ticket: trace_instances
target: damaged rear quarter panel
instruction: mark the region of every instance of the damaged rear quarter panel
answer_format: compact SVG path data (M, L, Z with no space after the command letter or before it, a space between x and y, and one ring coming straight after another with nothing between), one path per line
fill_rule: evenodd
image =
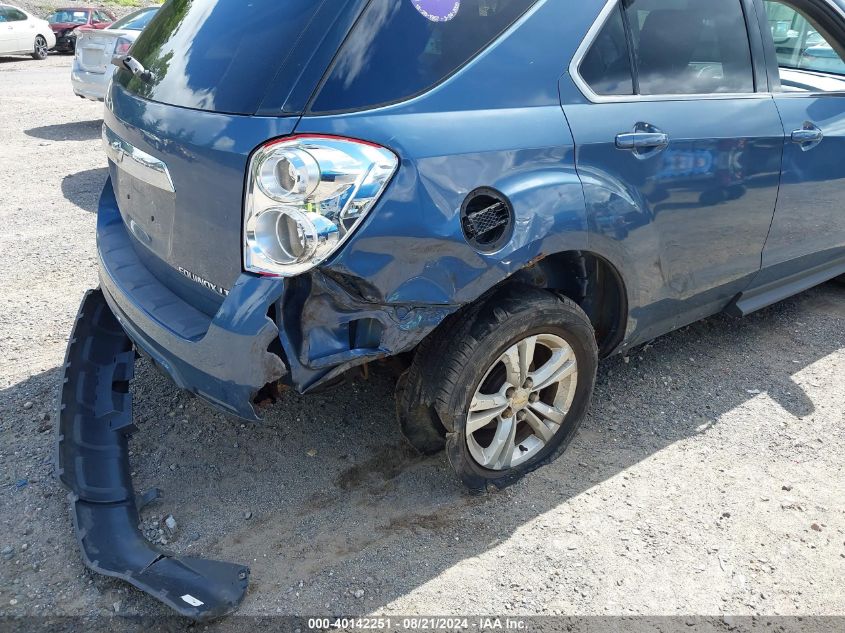
M282 314L280 325L281 341L286 357L292 384L301 391L307 391L330 380L351 368L377 359L398 354L412 349L456 309L451 305L393 305L368 302L341 278L335 278L321 271L315 271L287 283L284 295L279 304ZM356 338L356 325L373 335L369 343Z
M567 50L577 43L561 43L555 25L566 23L566 8L560 3L541 3L518 23L519 38L506 36L437 88L409 101L373 110L326 116L305 116L297 126L296 134L323 133L366 139L392 149L400 158L400 168L381 200L359 230L323 269L366 280L375 292L374 302L390 305L439 305L457 307L467 304L532 261L551 253L587 247L584 195L574 164L573 140L559 102L558 81L566 66ZM494 254L482 254L467 245L461 230L460 209L468 193L479 187L494 187L511 199L517 222L511 242ZM527 48L525 41L537 43Z
M282 337L287 356L302 366L290 368L294 383L309 385L326 380L304 375L333 365L330 375L369 359L409 351L448 316L525 267L553 253L586 248L588 243L583 190L574 165L574 142L560 105L558 81L566 66L568 43L561 47L555 25L566 22L566 8L561 3L541 2L518 23L519 39L506 36L440 86L404 103L354 113L302 117L294 133L328 134L363 139L388 147L400 157L399 169L377 205L343 249L316 272L286 287ZM479 187L493 187L510 198L516 216L512 240L496 253L480 253L467 244L461 228L460 209L468 194ZM382 339L375 349L355 349L349 340L349 321L372 318L383 325ZM536 47L525 47L526 39L536 43ZM541 50L554 45L559 51Z

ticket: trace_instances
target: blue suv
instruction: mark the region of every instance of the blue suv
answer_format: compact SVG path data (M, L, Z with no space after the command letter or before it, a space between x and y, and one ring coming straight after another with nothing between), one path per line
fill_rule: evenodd
M397 415L403 434L422 453L443 450L462 481L473 490L504 486L562 454L590 405L598 361L717 312L745 315L845 272L845 65L845 0L312 0L168 1L122 60L107 95L103 136L111 173L99 205L97 232L101 287L87 295L67 354L58 470L76 495L76 515L85 559L98 570L123 577L194 618L216 616L238 603L248 570L148 553L102 555L102 530L133 532L137 509L125 455L131 417L129 387L136 352L146 356L182 388L237 416L256 420L255 395L283 384L305 393L328 388L351 369L387 357L399 357L407 367L397 383ZM172 582L205 582L181 595ZM218 571L228 582L208 589Z

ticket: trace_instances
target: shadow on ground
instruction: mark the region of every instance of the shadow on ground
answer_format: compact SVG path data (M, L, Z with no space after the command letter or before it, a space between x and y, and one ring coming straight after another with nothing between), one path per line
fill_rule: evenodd
M74 122L50 125L25 130L26 135L36 138L51 141L87 141L94 140L100 137L102 126L102 119Z
M66 176L62 179L61 188L64 197L73 204L88 212L96 213L99 199L105 182L108 176L108 168L98 168L80 172Z
M243 608L254 613L326 613L326 592L342 594L350 578L372 579L380 590L369 592L365 603L346 596L331 607L342 613L371 612L412 591L462 561L474 558L510 538L521 526L677 442L702 434L724 415L764 391L795 417L812 414L815 405L791 377L845 346L843 288L829 284L739 321L719 315L658 339L651 348L633 351L629 365L618 357L601 363L594 407L567 454L508 491L478 497L468 496L456 481L443 455L422 459L404 448L393 419L393 375L384 369L373 369L369 381L346 383L329 394L304 397L289 392L267 411L264 425L245 425L216 413L181 394L145 362L140 362L133 386L138 433L133 437L137 490L161 485L167 502L153 512L174 512L184 533L172 546L178 551L251 564L253 583ZM0 392L0 406L18 400L35 386L58 379L56 369ZM128 597L130 611L164 618L171 613L148 596L132 591ZM38 528L61 533L58 540L65 541L72 525L67 520ZM108 595L124 585L95 576L100 593ZM74 551L69 562L77 577L82 564ZM60 506L66 503L62 495L53 495L44 503ZM222 630L241 626L235 620L219 623ZM759 353L774 346L778 354ZM671 377L671 390L665 387L664 377ZM812 330L800 325L813 320Z
M36 65L40 64L40 60L34 60L31 55L25 54L14 56L5 55L7 56L0 56L0 64L6 63L28 61ZM61 57L70 54L62 53L58 53L54 51L50 51L49 54L52 57Z

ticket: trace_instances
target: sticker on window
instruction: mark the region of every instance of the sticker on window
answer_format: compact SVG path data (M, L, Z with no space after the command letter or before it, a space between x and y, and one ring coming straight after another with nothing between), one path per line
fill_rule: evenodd
M427 19L433 22L446 22L452 20L457 14L460 8L460 0L411 0L416 10Z

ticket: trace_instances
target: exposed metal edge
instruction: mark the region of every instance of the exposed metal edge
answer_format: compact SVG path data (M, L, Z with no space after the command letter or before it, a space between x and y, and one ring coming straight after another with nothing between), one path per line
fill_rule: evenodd
M818 266L802 272L740 294L733 300L725 310L728 315L738 317L744 317L753 313L839 276L845 273L845 260L839 260Z
M127 387L134 370L134 350L107 304L100 289L87 292L80 308L66 354L55 443L56 475L70 491L71 510L76 534L84 563L98 573L122 579L154 597L184 616L200 621L218 618L235 610L245 597L250 570L242 565L190 557L177 557L146 542L138 528L140 521L130 474L128 455L128 437L132 430L131 395Z

